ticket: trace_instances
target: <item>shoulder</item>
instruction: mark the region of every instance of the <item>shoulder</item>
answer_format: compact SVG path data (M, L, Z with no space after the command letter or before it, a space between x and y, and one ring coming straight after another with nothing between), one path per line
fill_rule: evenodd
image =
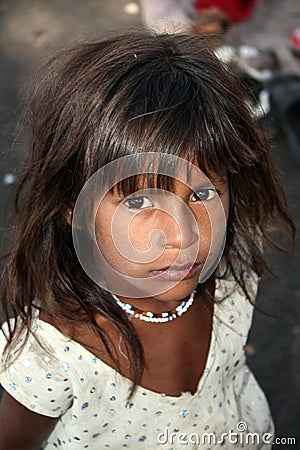
M255 273L245 272L243 276L245 285L249 298L246 295L242 288L232 275L222 279L216 279L215 298L215 314L218 320L220 321L237 334L246 337L251 326L254 306L258 288L259 280Z
M26 338L26 331L23 332L16 343L11 349L7 357L7 363L3 352L6 342L7 328L7 324L2 325L2 332L0 338L0 351L1 355L0 372L0 382L5 390L13 397L23 405L36 412L52 417L58 416L69 408L72 403L73 397L73 385L70 375L70 363L63 358L63 347L67 342L67 338L62 334L49 325L39 320L34 320L27 339Z

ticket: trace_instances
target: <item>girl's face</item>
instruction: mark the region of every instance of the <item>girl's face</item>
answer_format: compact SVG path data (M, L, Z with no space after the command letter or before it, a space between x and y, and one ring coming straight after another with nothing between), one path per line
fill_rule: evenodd
M117 189L113 189L102 198L95 217L95 234L99 248L106 261L115 271L133 279L140 280L140 286L153 286L154 296L149 287L137 297L149 298L150 297L165 301L178 300L187 297L196 286L204 268L212 254L218 252L212 245L213 235L218 247L222 247L226 230L225 226L229 207L227 182L219 178L209 180L204 174L197 181L197 188L192 189L180 180L174 180L172 193L167 190L142 188L126 197L118 193ZM108 276L108 285L114 293L118 280ZM126 294L118 297L125 299L131 296Z

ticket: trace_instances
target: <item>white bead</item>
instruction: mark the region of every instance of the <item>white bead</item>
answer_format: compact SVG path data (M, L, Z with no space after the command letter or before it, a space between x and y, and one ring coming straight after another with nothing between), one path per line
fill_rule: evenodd
M195 295L195 291L193 291L189 298L187 302L181 302L179 306L176 308L174 313L170 314L170 312L166 312L162 313L162 317L155 317L155 313L145 311L141 314L134 311L133 307L130 304L121 302L116 295L112 294L113 297L116 301L119 307L128 314L131 318L134 317L147 322L158 323L162 323L170 321L179 317L188 310L193 303Z

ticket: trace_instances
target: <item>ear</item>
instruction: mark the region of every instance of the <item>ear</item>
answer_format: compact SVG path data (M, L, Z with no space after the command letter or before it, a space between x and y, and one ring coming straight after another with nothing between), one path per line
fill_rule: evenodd
M73 207L69 207L63 214L64 217L66 222L68 223L68 225L72 226Z
M73 221L73 215L74 209L73 205L63 212L63 216L68 225L73 228L80 230L83 228L79 226L74 224Z

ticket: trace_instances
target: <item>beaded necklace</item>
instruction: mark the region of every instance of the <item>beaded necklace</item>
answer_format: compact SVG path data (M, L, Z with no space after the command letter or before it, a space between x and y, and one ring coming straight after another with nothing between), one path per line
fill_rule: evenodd
M137 308L127 303L121 302L116 295L112 295L116 301L120 308L132 317L148 322L157 323L161 323L170 321L175 319L179 317L183 314L190 308L193 303L196 291L194 289L189 297L185 299L175 308L169 311L160 313L154 313L149 311L145 311L139 308Z

